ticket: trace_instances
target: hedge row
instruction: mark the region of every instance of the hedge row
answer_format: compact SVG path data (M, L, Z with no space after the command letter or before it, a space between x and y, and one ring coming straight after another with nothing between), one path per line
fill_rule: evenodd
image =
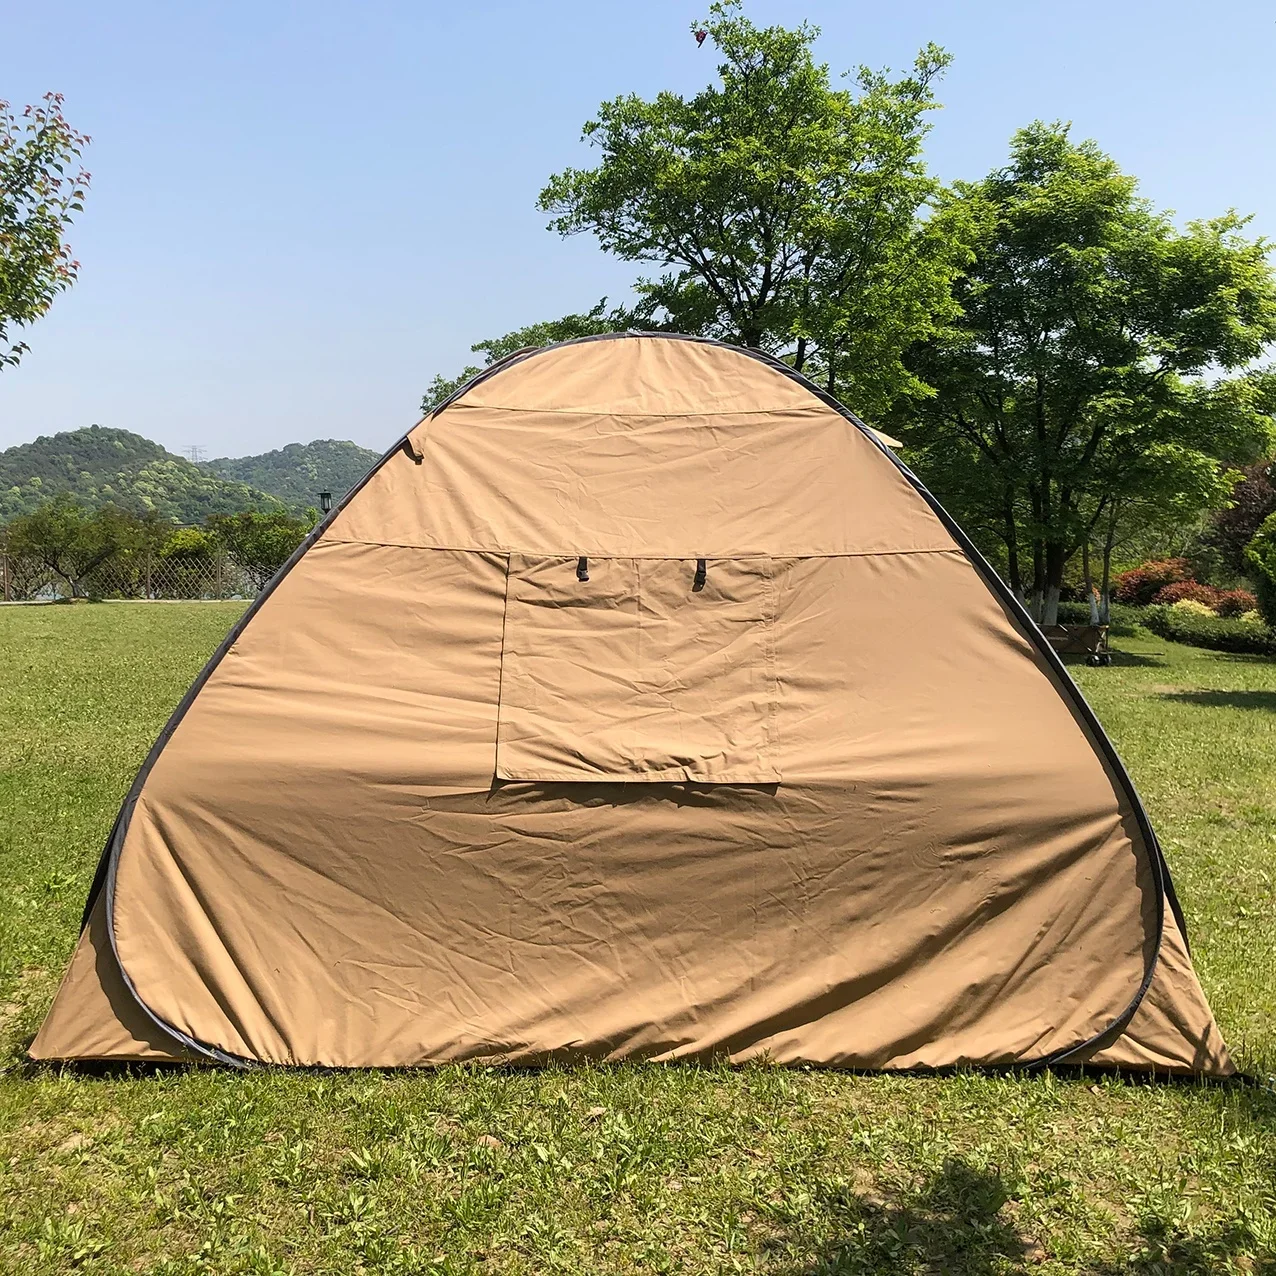
M1161 637L1186 644L1221 651L1276 656L1276 632L1265 625L1246 622L1236 619L1202 615L1185 609L1171 606L1154 606L1142 609L1140 618L1145 627Z
M1116 636L1130 636L1137 626L1143 622L1147 609L1142 607L1112 603L1110 607L1110 633ZM1067 625L1087 625L1091 623L1089 605L1084 602L1069 601L1060 603L1058 607L1058 622Z

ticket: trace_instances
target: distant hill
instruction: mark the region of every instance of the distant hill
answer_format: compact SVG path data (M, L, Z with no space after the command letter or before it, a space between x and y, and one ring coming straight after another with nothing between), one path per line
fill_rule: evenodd
M329 490L336 502L365 475L379 457L378 453L358 446L349 441L317 440L306 444L292 443L281 449L250 457L216 459L202 464L202 468L224 479L237 481L274 496L289 505L319 507L319 491Z
M142 513L148 508L181 523L201 523L211 513L233 513L246 508L277 508L279 500L243 482L219 476L130 431L95 425L46 437L0 451L0 522L36 509L44 500L66 493L91 509L112 503Z

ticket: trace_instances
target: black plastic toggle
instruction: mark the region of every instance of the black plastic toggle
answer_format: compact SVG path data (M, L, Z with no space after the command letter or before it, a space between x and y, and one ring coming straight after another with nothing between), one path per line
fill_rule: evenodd
M588 560L587 556L580 556L576 568L576 576L578 581L585 582L589 581Z

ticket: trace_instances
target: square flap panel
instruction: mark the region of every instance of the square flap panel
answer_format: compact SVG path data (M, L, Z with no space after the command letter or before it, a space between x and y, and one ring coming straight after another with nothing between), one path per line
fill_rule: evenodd
M697 559L589 558L509 556L496 767L497 778L550 781L694 782L756 784L779 782L772 739L777 695L772 639L776 596L770 559L709 560L699 574Z

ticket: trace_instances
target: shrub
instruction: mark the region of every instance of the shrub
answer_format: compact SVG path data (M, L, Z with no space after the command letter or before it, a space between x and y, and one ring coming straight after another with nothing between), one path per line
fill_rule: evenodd
M1182 558L1150 561L1128 571L1119 574L1114 581L1114 595L1118 602L1135 605L1148 605L1156 595L1165 586L1189 580L1191 575L1191 569L1186 559Z
M1177 611L1200 616L1218 616L1216 612L1207 604L1191 597L1180 598L1169 605Z
M187 527L174 530L160 550L161 558L184 560L211 558L215 548L215 542L209 533L201 529Z
M1257 609L1253 609L1242 614L1239 618L1243 623L1254 625L1261 625L1263 621L1261 614Z
M1152 599L1153 605L1175 605L1183 601L1191 601L1202 605L1212 612L1222 592L1211 586L1202 584L1193 580L1187 580L1168 585L1159 590Z
M1146 627L1162 637L1185 644L1222 651L1276 656L1276 634L1265 624L1254 625L1243 620L1200 614L1185 602L1175 606L1160 606L1148 608L1144 618Z
M1118 604L1112 604L1109 609L1110 632L1114 635L1123 635L1128 636L1134 634L1146 609ZM1086 625L1091 623L1089 603L1071 601L1060 603L1057 616L1058 623L1066 625Z
M1240 618L1251 611L1257 613L1257 597L1252 593L1245 589L1220 590L1217 599L1211 606L1222 617Z

